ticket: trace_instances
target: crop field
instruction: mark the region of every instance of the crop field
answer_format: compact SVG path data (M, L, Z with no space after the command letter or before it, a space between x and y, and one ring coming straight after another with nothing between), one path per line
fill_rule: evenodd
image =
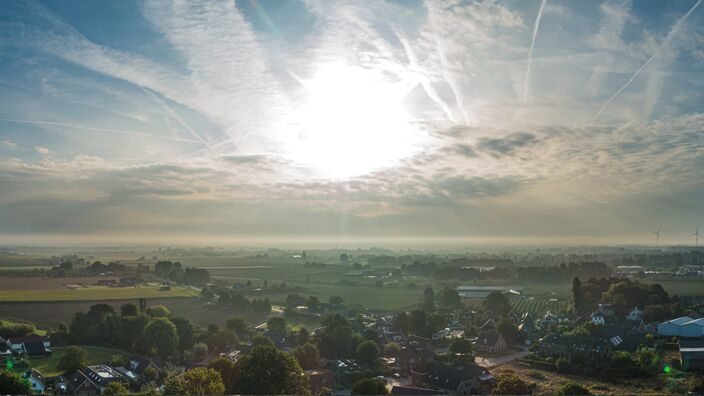
M0 301L22 302L29 301L70 301L93 300L107 300L137 298L185 297L190 297L197 296L197 292L190 288L182 287L174 287L170 290L160 290L160 285L147 285L149 286L128 287L90 286L86 287L45 290L30 290L26 289L20 290L0 290Z
M0 290L46 290L69 289L73 289L81 287L88 287L96 284L98 280L110 280L108 279L118 280L114 277L66 277L62 278L42 277L0 277Z
M530 312L536 319L540 316L544 315L548 310L554 313L557 313L569 309L570 305L570 301L567 299L558 299L558 301L550 301L550 299L544 298L510 298L511 309L519 313ZM465 299L464 302L467 306L474 309L482 307L484 299L480 298L474 298L470 299Z

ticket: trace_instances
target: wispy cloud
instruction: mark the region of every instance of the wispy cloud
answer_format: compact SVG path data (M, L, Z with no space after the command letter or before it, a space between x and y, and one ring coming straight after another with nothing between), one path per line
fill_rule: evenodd
M535 21L533 31L531 38L531 43L529 48L528 57L526 68L525 80L523 94L523 101L527 100L530 83L530 76L533 58L533 53L541 19L542 17L547 0L541 0L541 1Z

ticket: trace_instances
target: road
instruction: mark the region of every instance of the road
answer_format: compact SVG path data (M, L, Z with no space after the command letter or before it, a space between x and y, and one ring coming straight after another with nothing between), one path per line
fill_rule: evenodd
M486 357L475 357L475 364L486 368L490 368L502 365L510 362L514 360L522 358L531 353L525 349L521 351L517 352L506 355Z

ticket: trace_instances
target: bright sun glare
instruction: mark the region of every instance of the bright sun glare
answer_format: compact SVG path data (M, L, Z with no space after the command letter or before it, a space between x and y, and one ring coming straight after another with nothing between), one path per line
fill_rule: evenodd
M401 83L384 82L378 72L337 63L322 67L312 79L301 81L306 90L306 100L296 113L294 122L299 133L290 153L293 160L311 167L329 177L338 178L352 177L396 164L401 159L411 154L420 139L419 130L411 121L401 102L406 91Z

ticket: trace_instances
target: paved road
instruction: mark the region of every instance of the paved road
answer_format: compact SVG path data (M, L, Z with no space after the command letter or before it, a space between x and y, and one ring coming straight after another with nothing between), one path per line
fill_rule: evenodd
M491 368L505 364L517 359L527 356L531 352L527 351L520 351L511 354L499 356L485 357L486 358L478 357L475 358L475 363L480 366L487 368Z

